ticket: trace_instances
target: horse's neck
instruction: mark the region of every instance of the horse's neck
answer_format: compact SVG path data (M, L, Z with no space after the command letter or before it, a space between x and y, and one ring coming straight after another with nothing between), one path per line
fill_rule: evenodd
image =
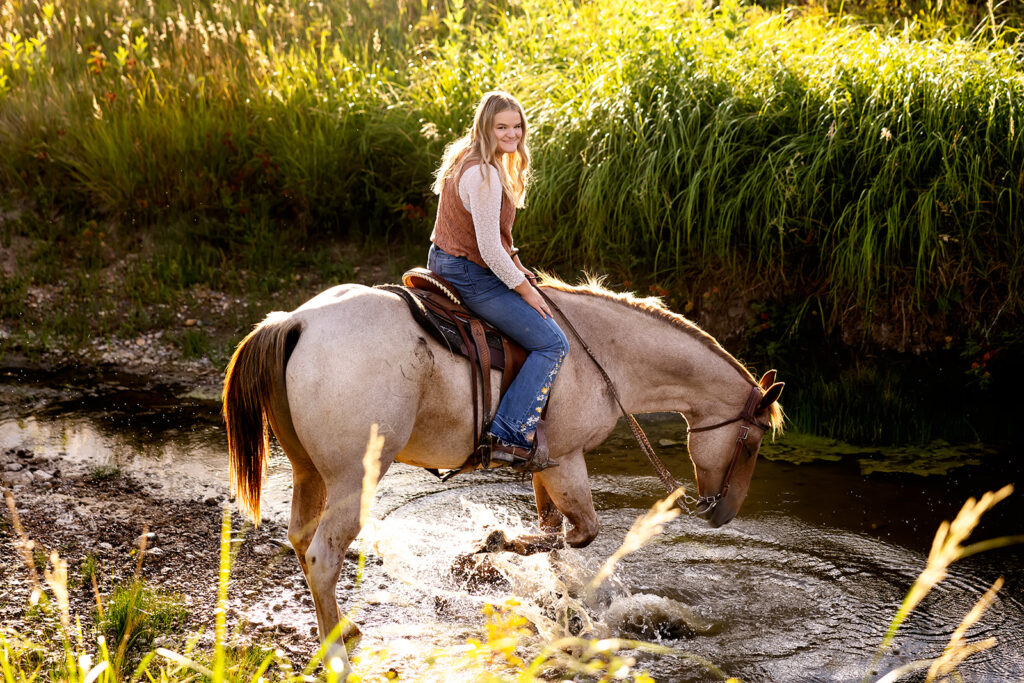
M626 410L631 413L682 411L689 419L736 414L750 393L751 379L731 357L696 330L690 330L626 303L593 295L559 293L557 301L611 378ZM584 366L592 363L585 353L579 353L576 361ZM572 344L578 343L569 330L565 330Z

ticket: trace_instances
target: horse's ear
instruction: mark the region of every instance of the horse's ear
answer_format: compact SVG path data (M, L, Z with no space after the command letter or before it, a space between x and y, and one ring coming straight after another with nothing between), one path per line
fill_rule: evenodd
M784 383L773 383L766 391L758 406L759 411L767 409L769 407L778 400L785 385ZM774 371L769 372L774 373Z
M767 391L775 381L777 375L777 371L775 369L771 369L765 373L759 382L759 386L763 391Z

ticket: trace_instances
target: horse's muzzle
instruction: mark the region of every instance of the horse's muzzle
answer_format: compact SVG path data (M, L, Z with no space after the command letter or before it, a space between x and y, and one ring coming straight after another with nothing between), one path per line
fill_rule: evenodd
M699 513L699 516L706 520L712 528L718 528L730 522L735 516L737 511L734 509L723 500L711 509L707 511Z

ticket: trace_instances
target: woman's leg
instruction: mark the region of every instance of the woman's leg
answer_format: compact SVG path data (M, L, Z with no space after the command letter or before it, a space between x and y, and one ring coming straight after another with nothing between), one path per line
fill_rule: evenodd
M490 298L480 301L466 302L471 309L517 342L529 352L526 361L500 402L489 431L491 435L511 445L529 448L548 397L551 386L563 362L568 349L567 338L552 318L544 318L515 292L502 285L504 291Z
M553 319L543 317L490 271L463 258L454 257L433 246L428 259L428 266L455 286L467 307L513 339L528 351L527 359L500 403L489 431L491 435L511 445L529 448L553 382L568 350L568 340Z

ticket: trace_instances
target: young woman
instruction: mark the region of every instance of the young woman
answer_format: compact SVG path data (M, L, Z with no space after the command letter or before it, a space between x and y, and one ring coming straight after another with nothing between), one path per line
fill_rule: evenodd
M470 132L447 148L432 189L440 196L427 267L451 282L467 307L515 340L529 352L524 365L503 398L488 430L491 461L505 462L522 471L539 471L558 464L549 460L541 417L551 386L568 350L568 342L534 284L535 276L520 263L511 235L517 207L523 207L530 175L530 156L527 145L527 123L520 103L508 93L494 91L484 94L477 108Z

